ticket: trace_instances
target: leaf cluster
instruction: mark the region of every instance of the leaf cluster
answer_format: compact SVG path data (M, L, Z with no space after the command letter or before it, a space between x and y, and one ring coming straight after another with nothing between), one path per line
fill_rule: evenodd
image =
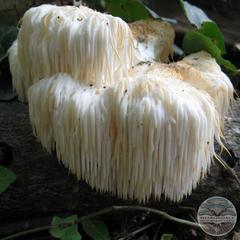
M223 55L226 54L226 49L223 35L217 24L213 21L205 14L203 10L191 4L186 1L180 0L180 3L188 20L194 27L194 28L186 32L183 41L183 49L186 54L188 54L204 50L211 54L215 58L219 65L223 66L229 73L237 74L237 68L228 60L224 59ZM105 5L106 11L112 14L112 15L120 17L124 20L128 22L144 19L150 18L154 18L151 10L147 7L139 0L105 0Z
M16 176L12 171L5 167L1 166L0 167L0 195L3 192L15 181L16 177Z
M62 218L55 216L52 221L52 227L50 230L50 234L55 238L62 240L80 240L83 238L82 237L78 230L78 223L81 223L82 227L82 228L86 234L94 240L110 240L110 238L108 230L106 226L102 221L98 220L94 220L81 218L79 219L77 215L73 215L66 218Z
M204 50L211 54L216 60L218 64L223 66L228 72L233 74L237 73L237 68L229 61L223 58L223 55L226 54L226 49L223 35L221 31L216 23L210 19L208 17L201 9L191 4L186 1L180 0L181 4L186 16L191 24L195 27L186 33L183 40L183 49L186 54L188 54Z

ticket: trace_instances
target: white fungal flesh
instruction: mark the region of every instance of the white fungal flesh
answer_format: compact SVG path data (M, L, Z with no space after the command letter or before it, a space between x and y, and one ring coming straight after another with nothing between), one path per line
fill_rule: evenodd
M9 50L10 67L13 78L13 84L21 100L28 98L30 118L35 134L48 152L56 151L57 156L79 179L83 179L99 191L109 191L121 197L135 199L145 202L152 196L159 200L162 193L168 198L174 201L179 201L186 195L190 194L202 177L206 175L214 155L214 138L221 144L222 131L224 118L228 111L233 95L233 88L230 81L210 55L204 52L193 54L176 63L168 64L138 62L146 55L152 61L156 60L153 51L140 53L140 48L135 49L133 41L138 41L139 23L130 27L121 19L97 12L85 7L60 7L48 5L30 9L24 16L22 26L17 40ZM145 39L153 50L158 39L154 31L153 38ZM154 22L146 29L146 33L151 33ZM164 49L158 51L161 56L165 56ZM169 55L169 47L166 42L167 51Z
M224 118L228 113L230 109L230 104L233 99L233 95L234 89L231 82L225 73L222 72L220 67L217 63L215 59L211 57L211 55L207 53L202 51L197 53L191 54L180 61L175 63L169 64L151 63L151 68L145 65L144 72L154 71L157 76L167 74L171 79L173 75L177 75L177 78L185 82L187 82L197 89L205 92L209 94L212 98L215 104L217 110L219 114L221 123L220 124L223 131L224 124ZM137 72L138 67L134 72Z
M234 92L233 86L226 74L222 72L220 67L217 63L215 59L211 57L211 55L207 53L202 51L188 56L183 59L183 60L176 63L178 69L182 75L182 80L188 82L192 85L198 89L206 91L209 95L213 98L216 105L216 108L220 115L223 129L224 117L229 113L230 103L233 99L233 90Z
M154 72L149 72L135 77L123 79L107 88L96 89L95 86L90 86L78 83L68 75L59 74L48 79L44 79L32 86L29 90L29 101L30 117L37 136L48 151L56 150L58 158L80 179L84 179L93 187L101 191L110 191L124 198L135 198L143 202L149 199L153 194L154 198L159 198L163 192L166 197L178 202L185 195L189 195L201 177L205 175L210 165L214 150L214 135L220 135L216 126L220 123L213 102L208 94L199 91L190 85L173 77L169 79L166 75L156 77ZM144 68L140 65L138 71Z
M51 76L56 73L63 72L68 73L76 79L81 79L82 82L89 83L93 83L98 86L101 84L108 84L113 82L113 80L122 76L126 76L128 69L137 61L134 55L133 38L130 28L124 21L117 17L97 12L83 6L79 8L75 7L59 7L51 5L43 5L39 7L32 8L26 12L23 18L21 28L18 37L18 58L25 81L25 86L28 88L35 82L45 77ZM17 90L17 82L15 86Z
M172 27L169 23L158 20L148 19L143 20L139 20L129 24L129 26L132 31L134 38L134 44L136 48L137 53L139 57L142 61L159 61L164 62L168 61L170 55L172 54L173 50L174 37L175 37L174 29Z
M9 56L10 70L12 77L12 83L14 87L14 88L18 94L19 100L24 101L25 98L26 100L26 95L28 88L28 86L26 86L25 77L24 79L23 73L21 68L20 63L18 59L18 53L17 48L18 50L18 45L17 41L14 41L14 42L10 48L9 49Z

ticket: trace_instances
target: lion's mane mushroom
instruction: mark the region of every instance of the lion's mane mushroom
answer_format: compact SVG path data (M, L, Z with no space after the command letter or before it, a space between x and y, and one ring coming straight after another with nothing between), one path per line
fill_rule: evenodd
M127 24L119 18L97 12L89 8L82 6L80 8L68 6L63 7L59 7L52 5L43 5L39 7L32 8L26 12L22 20L22 25L16 42L10 50L10 57L11 71L13 78L13 84L21 99L25 99L28 88L34 83L45 77L49 77L60 72L65 72L87 84L93 83L99 85L101 83L107 84L111 83L116 79L122 76L126 76L129 68L136 62L132 33Z
M21 28L17 39L9 50L9 56L10 68L13 80L13 85L21 101L26 100L27 92L28 88L34 83L45 77L61 72L68 73L75 78L87 83L96 82L97 84L105 82L107 84L122 76L126 76L129 68L133 65L140 61L148 61L157 60L166 61L172 52L172 46L174 39L174 31L170 24L158 21L150 20L137 21L129 25L119 18L97 12L89 8L82 6L80 8L67 6L63 7L59 7L52 5L43 5L38 7L32 8L26 12L22 20Z
M221 119L221 126L223 130L224 119L226 115L227 115L229 111L230 103L233 99L233 93L234 91L233 86L226 74L222 72L220 67L217 63L215 59L211 57L211 55L203 51L193 54L186 57L181 61L177 62L175 67L180 71L182 76L182 80L187 82L198 89L206 91L213 99L215 103L217 111L219 112Z
M152 61L156 58L151 54L141 53L140 48L135 49L137 39L136 32L132 35L130 27L120 19L83 7L77 8L45 5L32 9L25 14L17 42L10 49L10 60L15 88L23 98L28 88L29 112L34 132L48 152L56 151L57 156L79 179L83 179L96 189L102 191L109 191L121 197L135 199L145 202L152 196L158 200L163 192L170 200L179 201L193 190L201 178L205 176L211 164L214 154L214 137L221 144L222 131L221 126L229 108L233 93L233 88L229 80L209 54L202 52L191 55L176 63L166 64ZM151 56L151 62L141 62L142 57ZM153 45L158 41L154 38ZM17 79L17 72L21 78ZM81 20L76 23L81 15Z
M83 178L92 186L101 191L110 191L124 198L136 198L144 202L152 195L157 199L163 193L172 200L178 201L185 195L190 193L201 177L205 175L211 163L211 159L214 154L214 134L219 139L220 132L218 127L219 119L213 101L209 95L180 80L167 70L156 76L156 71L143 73L141 64L128 78L122 79L108 87L99 89L93 86L82 85L67 75L60 74L40 81L32 86L29 91L29 97L30 117L37 136L48 151L56 150L58 157L79 179Z
M217 110L220 116L222 129L223 129L224 119L227 114L229 113L230 103L233 99L233 92L234 90L232 84L226 74L222 72L220 67L217 63L215 59L211 57L211 55L203 51L196 53L192 54L175 63L167 64L161 64L156 62L151 64L151 68L145 65L144 72L155 71L155 75L161 75L162 72L168 72L170 79L172 74L177 74L178 79L187 82L197 89L202 90L208 93L212 98L215 104Z

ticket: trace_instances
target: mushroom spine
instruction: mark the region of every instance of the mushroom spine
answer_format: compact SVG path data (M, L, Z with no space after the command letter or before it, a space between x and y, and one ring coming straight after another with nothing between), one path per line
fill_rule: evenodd
M48 152L56 151L57 157L79 179L83 179L99 191L108 191L123 198L136 199L145 203L152 197L160 200L162 194L174 201L180 201L184 196L189 195L209 170L214 156L214 138L221 144L223 134L224 118L228 113L233 96L233 88L229 79L221 70L214 59L208 53L200 52L189 55L179 62L168 64L155 61L164 58L171 52L171 41L163 40L166 51L158 49L156 57L152 51L141 53L141 44L136 46L138 25L143 26L144 22L129 25L119 18L94 11L86 7L59 7L51 5L43 5L26 11L18 38L9 51L9 57L14 86L21 100L29 99L29 114L34 133ZM145 41L144 46L150 44L153 49L160 40L154 31L153 38ZM168 28L170 38L173 39L174 33ZM148 22L148 30L156 24ZM149 62L142 62L143 58Z

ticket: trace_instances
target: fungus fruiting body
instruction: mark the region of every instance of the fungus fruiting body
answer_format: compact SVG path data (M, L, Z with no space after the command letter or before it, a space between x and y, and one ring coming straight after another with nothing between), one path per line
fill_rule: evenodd
M182 75L182 80L188 82L197 89L206 91L212 98L215 104L216 108L220 115L222 128L223 128L224 118L228 113L229 109L230 103L233 99L233 92L234 90L232 84L226 74L222 72L220 66L217 64L215 59L211 57L211 55L205 52L201 52L189 55L182 60L176 63L177 67Z
M88 84L94 82L98 87L100 83L110 83L122 76L126 76L128 70L136 61L134 54L133 37L130 29L127 24L119 18L97 12L83 6L79 8L75 7L59 7L51 5L43 5L39 7L32 8L26 12L23 18L17 41L12 49L10 49L10 55L12 65L18 65L24 78L24 81L18 78L13 69L12 73L14 80L14 85L22 99L26 98L26 94L29 87L34 83L45 77L49 77L56 73L63 72L69 73L72 77ZM11 57L14 53L18 58Z
M214 154L214 138L221 144L222 133L224 118L228 112L233 93L233 88L228 78L209 54L202 52L193 54L176 63L166 64L155 61L166 59L171 52L170 40L163 40L162 49L156 47L161 39L153 29L156 23L147 24L147 30L139 29L143 22L128 25L121 19L97 12L83 6L79 8L44 5L30 10L25 14L18 38L10 50L10 62L14 86L21 99L28 98L30 118L35 134L47 151L56 151L58 159L80 179L84 179L93 187L101 191L108 191L121 197L135 199L145 202L152 196L159 200L162 194L171 200L178 201L193 190L201 178L205 176L211 164ZM148 34L155 33L143 43L139 43L144 30ZM151 49L158 49L155 56L153 51L141 51L142 46L151 46ZM173 39L173 34L168 26L169 37Z
M134 45L138 53L143 61L164 61L168 60L170 54L172 53L173 49L174 35L175 37L174 31L170 24L166 22L162 22L157 20L148 19L146 20L141 20L128 24L133 34L134 38Z

